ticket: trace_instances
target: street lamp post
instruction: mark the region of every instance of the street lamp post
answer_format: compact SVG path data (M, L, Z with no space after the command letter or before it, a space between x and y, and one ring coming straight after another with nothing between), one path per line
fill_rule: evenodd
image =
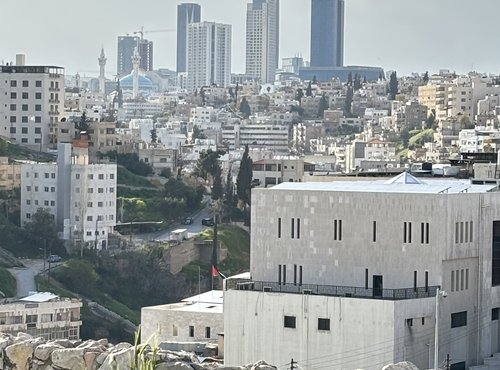
M439 354L439 308L440 300L441 298L445 298L447 295L446 291L438 289L437 287L435 301L435 332L434 355L434 370L438 370L439 368L438 362Z

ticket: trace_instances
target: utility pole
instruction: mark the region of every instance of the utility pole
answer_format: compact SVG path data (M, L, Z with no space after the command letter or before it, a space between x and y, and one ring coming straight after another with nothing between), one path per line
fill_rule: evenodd
M297 365L298 363L293 360L293 359L292 357L290 364L290 370L298 369L297 368L296 364Z

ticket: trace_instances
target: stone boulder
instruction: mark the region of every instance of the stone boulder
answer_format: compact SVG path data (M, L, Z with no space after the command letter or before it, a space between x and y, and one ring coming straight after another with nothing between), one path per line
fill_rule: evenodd
M15 370L30 370L33 354L33 344L29 341L23 341L21 342L15 342L5 348L5 355L9 362L14 365Z
M186 363L182 362L176 362L172 363L160 363L156 368L156 370L193 370L192 366Z
M85 369L84 355L86 351L85 349L73 348L65 348L63 349L57 349L53 351L51 357L53 366L62 369L72 370L75 369Z
M34 351L34 357L44 362L50 359L53 351L59 349L64 349L64 347L54 343L46 343L37 346Z

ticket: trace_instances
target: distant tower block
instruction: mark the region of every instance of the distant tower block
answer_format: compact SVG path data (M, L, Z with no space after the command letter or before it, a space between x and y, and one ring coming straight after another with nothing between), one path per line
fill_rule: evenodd
M78 72L75 76L75 80L76 88L80 89L81 84L81 80L80 75Z
M99 82L99 93L103 95L105 94L105 68L106 62L107 60L105 56L104 50L102 47L100 56L98 59L100 69Z
M134 55L132 56L133 72L133 99L134 99L138 98L139 92L139 69L141 58L138 52L138 48L136 47L134 51Z

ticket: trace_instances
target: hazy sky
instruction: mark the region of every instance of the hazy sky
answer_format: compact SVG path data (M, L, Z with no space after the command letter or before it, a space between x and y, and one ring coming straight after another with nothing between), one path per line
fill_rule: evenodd
M400 74L425 71L437 72L441 68L447 68L462 72L473 70L495 73L500 73L500 42L498 22L500 0L346 0L345 33L345 65L372 65L397 70ZM2 8L3 17L0 26L0 59L6 62L15 60L15 53L26 53L28 64L53 64L65 66L68 74L79 72L83 75L95 75L98 68L97 59L102 45L108 57L107 74L109 78L116 70L116 36L134 32L144 26L145 30L176 29L176 7L180 0L87 0L81 1L67 0L21 1L11 1ZM301 54L309 61L310 29L310 0L281 0L281 58ZM244 72L245 48L245 16L247 0L192 0L202 5L202 20L226 23L233 25L233 72ZM175 32L165 33L153 33L144 36L155 42L154 67L175 68L176 52L176 41Z

